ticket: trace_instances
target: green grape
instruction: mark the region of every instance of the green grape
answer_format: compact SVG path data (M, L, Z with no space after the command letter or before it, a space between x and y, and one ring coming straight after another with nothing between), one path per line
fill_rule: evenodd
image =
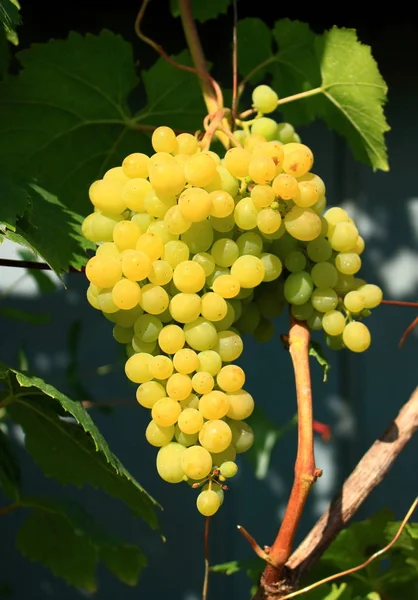
M350 291L344 298L344 305L348 311L355 313L360 313L365 307L365 301L366 303L365 296L359 291Z
M222 367L222 360L220 356L216 351L212 350L204 351L198 353L199 362L199 366L196 370L197 372L202 371L209 372L212 376L216 376Z
M204 318L210 321L215 322L222 320L226 315L228 311L228 307L227 303L223 297L213 292L210 292L203 295L201 299L201 313Z
M202 187L207 186L215 177L217 173L217 165L213 158L207 154L203 153L199 153L190 156L184 167L184 173L187 180L191 186Z
M213 245L211 249L211 255L214 259L215 263L221 267L229 267L238 259L239 255L239 249L237 244L232 240L227 238L223 238L216 241Z
M238 258L231 267L231 275L237 279L242 288L253 288L260 284L263 280L265 273L264 263L257 257L250 255L245 255Z
M319 313L316 309L313 314L307 319L307 324L310 329L314 331L322 329L322 325L323 313Z
M199 394L209 394L213 390L214 384L214 380L213 376L209 373L204 371L199 371L193 376L192 381L193 390Z
M249 393L242 389L240 389L233 393L228 393L227 395L229 402L229 409L227 415L230 419L237 420L243 420L249 417L252 413L254 409L254 402L253 398Z
M180 263L189 259L190 251L188 245L183 241L177 240L168 242L164 245L162 257L164 261L168 262L173 269Z
M228 330L233 324L236 320L236 313L234 308L232 305L230 300L226 302L227 307L227 311L225 316L221 319L213 322L217 331ZM241 302L237 301L240 307L241 307ZM203 314L202 312L202 316L204 316Z
M177 423L175 426L175 438L178 443L186 447L194 446L197 443L198 439L198 435L197 433L191 434L187 434L181 431Z
M352 247L356 244L358 237L358 231L355 225L349 222L338 222L330 233L328 230L328 238L331 245L333 249L339 252L349 252Z
M223 190L215 190L209 194L209 198L211 203L211 207L210 216L217 218L224 218L232 214L234 210L235 206L234 198L231 195L231 194Z
M337 285L338 279L338 271L331 263L327 262L317 262L313 267L311 271L311 276L315 286L322 288L323 287L330 287L332 288Z
M153 446L158 447L162 447L167 445L173 439L174 435L174 426L164 427L159 426L152 420L148 425L145 432L145 436L147 441Z
M173 153L177 152L178 148L178 144L175 133L171 128L164 126L160 126L155 129L152 135L151 142L155 152L162 152Z
M326 344L330 349L338 351L344 349L344 344L343 339L341 334L335 336L329 335L325 335L325 340Z
M164 288L150 283L145 285L141 290L141 296L140 305L145 311L153 315L158 315L164 312L168 308L170 299Z
M166 388L167 396L175 400L179 401L184 400L191 394L192 390L192 381L189 375L184 374L180 373L175 373L169 377L166 383Z
M319 236L321 232L322 226L320 217L310 208L303 208L295 205L286 215L284 219L285 227L289 234L298 240L310 242Z
M311 301L310 300L300 305L291 304L291 313L294 318L300 321L305 321L309 319L312 315L314 313L314 309Z
M134 332L137 337L141 340L145 342L153 342L157 340L160 332L162 329L163 325L159 318L146 314L142 314L137 320L134 325Z
M252 156L250 152L244 149L240 148L232 148L226 152L224 160L224 165L231 175L239 178L248 176L248 170L249 166Z
M204 270L206 278L213 273L215 269L215 262L213 258L209 253L205 252L201 252L194 255L192 260L196 262L201 265Z
M204 418L208 420L222 419L227 413L230 407L229 399L225 393L217 390L214 390L202 395L199 402L199 410ZM202 373L197 373L194 377L202 375Z
M363 295L365 299L365 308L369 309L377 307L382 301L383 294L381 289L377 285L371 284L365 284L357 288L357 291Z
M235 461L236 455L237 453L232 443L223 451L218 453L211 453L212 457L213 465L218 467L222 464L227 461ZM239 424L240 422L231 421L231 422L228 421L231 431L233 431L233 424Z
M235 392L241 389L245 383L245 374L242 368L236 365L226 365L221 369L217 375L216 381L218 386L224 391L230 393Z
M197 152L198 148L198 142L195 136L191 134L187 133L181 133L176 136L177 144L177 153L191 155Z
M211 453L219 453L227 449L232 440L232 432L230 427L225 421L219 420L210 420L205 422L199 433L199 443Z
M149 370L152 376L153 377L160 380L165 380L171 376L173 372L173 365L172 361L169 357L162 355L157 355L152 358L149 364Z
M90 282L100 288L112 288L122 277L122 270L120 260L111 256L94 256L87 262L86 269L86 277Z
M178 235L182 234L189 229L191 225L191 221L184 216L179 206L177 204L170 207L164 215L164 223L169 233Z
M210 517L216 513L220 506L220 500L216 492L208 489L208 490L201 491L197 498L196 505L198 510L203 516Z
M167 427L176 423L181 412L181 407L177 401L169 397L165 397L158 400L153 406L151 410L152 419L154 420L156 424L162 427Z
M213 349L219 354L223 362L231 362L236 360L241 354L243 350L243 343L241 337L236 333L230 330L223 331L217 332L217 341Z
M339 271L344 274L354 274L358 272L361 267L361 259L358 254L352 253L338 253L335 259L335 265L338 270Z
M135 353L144 353L153 354L155 351L157 344L154 340L154 342L145 342L140 339L136 336L134 334L131 341L131 345Z
M353 275L345 275L338 272L338 278L337 283L334 287L336 292L343 295L352 290L355 286L355 281Z
M284 173L289 174L297 178L306 174L311 168L313 164L313 153L306 145L299 143L288 143L283 146L284 152L285 154L283 162L283 169Z
M185 324L184 329L185 338L188 345L193 349L199 351L211 350L217 343L217 333L216 329L212 323L202 317L198 317L197 319L189 323Z
M200 188L190 187L185 190L179 197L178 202L178 206L184 218L193 223L196 222L202 221L208 217L212 208L212 203L208 192Z
M255 185L251 190L251 198L255 207L259 209L269 207L275 199L275 195L270 185Z
M263 240L261 236L257 233L253 232L245 232L238 237L236 241L239 251L240 256L245 255L251 255L259 257L263 250Z
M313 291L313 282L311 276L305 270L297 273L293 273L288 276L285 282L284 293L286 300L291 304L301 305L307 302L311 296Z
M227 461L220 465L220 472L223 477L227 478L231 478L235 476L237 474L238 470L238 466L235 462L231 461Z
M173 357L173 363L174 367L179 373L188 374L192 373L198 368L199 364L199 360L198 356L196 352L188 348L184 348L175 353Z
M278 124L276 130L276 136L278 140L284 144L291 142L294 135L295 131L293 127L290 123L283 122Z
M158 235L151 233L145 233L140 236L136 245L136 250L143 252L148 255L152 262L158 259L162 256L164 249L164 243ZM172 243L177 243L175 242L169 242Z
M148 275L148 278L150 282L157 285L164 286L172 280L173 274L173 269L171 265L167 261L163 260L155 260L152 264L151 270Z
M152 378L149 368L149 362L153 359L152 355L145 353L139 353L130 357L127 361L125 365L125 373L129 380L135 383L144 383L150 381Z
M202 266L196 262L191 260L184 261L175 267L173 275L173 282L178 290L185 293L194 293L199 291L204 287L206 280L205 272Z
M122 181L113 179L102 179L94 182L89 189L89 196L93 205L103 213L118 214L122 213L127 207L122 195L124 184Z
M296 250L289 253L286 257L284 263L287 270L293 273L296 273L304 270L306 265L306 258L304 254L300 250Z
M148 167L149 157L142 153L134 153L129 155L124 159L122 163L122 167L123 171L127 177L135 179L136 178L148 178Z
M260 322L261 318L259 307L254 303L249 303L244 309L240 318L236 323L236 327L241 334L249 333L253 333L258 326Z
M181 431L186 434L194 434L199 432L203 425L204 421L201 411L194 408L184 408L181 413L178 419L178 425Z
M252 95L252 100L254 108L259 112L264 114L273 112L277 108L278 96L273 89L266 85L259 85L253 90Z
M170 442L158 451L156 462L157 472L164 481L171 483L180 483L184 477L184 472L181 466L181 458L186 449L183 445L175 442Z
M254 205L250 197L246 197L238 201L235 207L234 214L234 218L237 225L240 229L245 230L250 230L256 227L257 223L258 209Z
M196 445L188 448L181 456L181 466L185 474L189 477L196 480L204 479L210 472L212 468L212 458L209 452L205 448Z
M322 326L325 332L331 336L339 336L343 331L345 327L346 321L345 317L340 311L336 310L332 310L325 313L322 320Z
M185 343L185 334L182 328L177 325L171 324L165 326L161 331L158 338L158 342L160 347L162 351L168 354L175 354L178 350L182 349Z
M272 183L272 189L275 195L283 200L291 200L297 195L298 191L298 181L294 176L289 174L281 173L275 177Z
M119 343L124 344L130 343L134 335L134 332L132 328L126 328L122 327L119 325L115 325L113 328L113 336L115 340Z
M146 278L151 274L153 265L148 255L141 251L129 249L125 251L121 254L121 264L123 275L128 279L134 281L140 281Z
M282 221L281 215L278 211L271 208L262 208L257 215L257 221L256 219L258 229L264 234L272 234L278 231L281 225Z
M181 236L182 241L186 244L191 253L194 254L201 252L205 252L209 250L213 241L213 228L210 220L204 220L198 223L193 223L189 229Z
M244 421L227 421L230 427L232 432L232 443L237 453L244 453L253 445L254 441L254 433L250 425ZM214 464L219 464L215 461L214 459ZM230 458L229 460L235 460Z
M371 341L370 333L367 326L360 322L353 321L347 324L342 334L342 338L345 346L350 350L354 352L362 352L368 349L370 345Z
M260 184L266 184L270 182L276 175L276 165L273 159L267 156L258 156L253 154L252 158L249 165L249 176L255 183Z
M274 336L274 324L268 319L262 317L258 325L253 334L256 341L260 343L265 343L271 340Z
M140 405L146 408L152 408L157 401L166 396L165 389L162 385L157 382L153 381L149 381L141 384L138 388L136 394L136 399ZM173 434L174 436L174 429Z
M264 137L266 141L270 141L276 139L277 125L276 121L270 118L266 117L262 117L255 120L251 127L251 133L260 135Z
M214 482L211 482L211 489L216 493L218 497L220 502L221 507L224 501L224 492L221 486L221 485L218 484ZM209 482L202 487L203 492L209 490Z
M311 301L313 306L318 312L325 313L331 310L335 309L338 303L338 295L332 288L328 287L324 287L322 288L318 288L314 290L311 296Z
M211 286L214 292L222 297L227 299L236 297L240 292L241 287L240 284L240 280L236 277L232 275L227 274L223 274L216 277L213 282L212 286ZM210 279L206 282L210 285Z

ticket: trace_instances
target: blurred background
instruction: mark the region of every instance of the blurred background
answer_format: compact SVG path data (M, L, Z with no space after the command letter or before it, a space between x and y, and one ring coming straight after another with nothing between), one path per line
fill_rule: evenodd
M64 488L44 477L23 449L23 435L18 427L12 430L12 440L22 461L24 489L27 493L50 493L76 499L109 530L140 546L149 559L137 589L124 586L103 569L99 577L98 600L145 598L199 600L203 568L203 519L195 509L195 494L186 486L171 486L160 480L155 471L155 451L143 438L148 414L135 403L135 386L125 379L121 350L112 337L112 325L89 306L85 298L86 280L82 274L68 274L62 283L53 273L35 273L15 268L0 269L0 359L16 367L26 361L32 371L73 398L96 401L114 410L91 409L91 414L113 451L137 479L164 507L161 520L166 543L118 501L92 488ZM249 6L242 0L238 2L239 18L261 17L269 26L282 17L307 21L318 34L333 25L357 29L359 39L370 46L390 91L386 114L391 130L387 135L391 172L373 174L370 168L355 163L345 142L318 122L298 130L304 142L315 151L315 171L326 181L328 205L343 205L355 219L367 245L363 258L362 278L382 286L386 299L418 300L418 185L417 181L418 23L391 15L374 15L372 23L346 9L344 18L316 12L284 12L277 3L262 1ZM315 446L317 466L325 472L313 488L298 534L301 540L368 447L383 431L417 385L417 327L399 350L399 338L416 315L415 309L381 305L367 321L372 333L372 346L364 355L327 351L331 366L328 381L323 384L321 367L312 362L315 419L330 425L333 439L327 442L317 436ZM250 548L236 530L237 523L246 527L261 545L271 543L281 519L292 483L296 438L294 428L275 445L267 473L256 472L243 455L238 476L231 483L224 505L212 523L210 548L212 564L253 556ZM19 31L20 49L53 38L65 38L70 31L97 33L106 27L130 40L141 68L148 68L156 59L154 52L134 37L133 25L138 7L130 0L97 3L79 0L68 3L22 1L22 25ZM246 350L238 362L248 375L246 386L272 425L284 426L295 414L295 392L290 360L278 337L288 329L286 314L276 320L276 336L272 341L257 348L250 338L244 340ZM16 532L25 515L18 511L0 518L0 582L5 598L39 600L46 598L67 600L90 596L67 585L41 566L27 562L13 545ZM386 478L359 510L356 519L366 518L381 508L390 508L398 520L403 517L418 489L418 438L410 442ZM214 75L226 89L231 87L230 44L232 33L232 11L198 27L208 59L214 64ZM186 47L179 22L170 18L168 2L151 2L143 26L171 54ZM247 598L249 581L243 573L229 577L213 573L210 584L212 597ZM36 316L33 323L3 318L10 306ZM7 242L0 246L1 258L23 258L22 249Z

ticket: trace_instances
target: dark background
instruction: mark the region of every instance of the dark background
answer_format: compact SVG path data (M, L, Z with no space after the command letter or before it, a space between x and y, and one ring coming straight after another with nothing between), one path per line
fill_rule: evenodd
M418 288L417 224L411 211L418 194L416 175L418 23L398 13L374 12L372 19L350 4L341 16L320 11L318 4L305 11L288 12L271 0L249 3L238 1L239 18L260 17L269 25L284 17L308 22L317 33L333 25L357 28L359 39L370 46L390 90L386 116L393 130L387 135L392 172L373 174L370 168L355 164L345 143L320 123L298 130L315 152L317 171L327 182L329 204L351 201L360 213L359 228L368 241L362 276L382 286L387 297L416 301ZM199 600L202 575L202 543L203 521L194 509L195 495L185 486L170 486L159 480L154 468L154 454L142 435L148 416L136 406L117 409L110 415L92 414L112 449L143 486L163 504L162 527L168 539L165 544L139 520L133 520L127 509L115 500L87 487L79 490L68 487L63 489L42 477L22 448L18 430L14 431L15 444L23 462L26 493L52 493L76 499L112 531L141 546L150 561L137 589L127 588L101 568L97 600L150 598L158 600ZM313 364L315 417L332 425L334 436L331 443L316 442L317 463L325 473L313 490L299 532L299 540L314 522L338 487L371 443L382 432L416 385L417 337L413 334L402 352L397 349L398 340L416 311L382 306L369 320L374 344L364 356L336 353L332 354L330 381L323 387L320 370ZM46 297L15 297L14 306L25 310L51 313L51 324L42 328L42 334L26 325L2 322L1 359L15 364L17 352L24 342L31 363L39 375L65 392L69 329L75 319L81 322L80 372L85 386L97 400L133 401L133 390L121 371L102 377L90 376L97 366L114 361L118 355L111 334L111 325L88 306L84 297L86 283L82 275L66 276L67 291L60 288ZM261 544L270 543L277 529L291 485L296 439L292 434L273 453L273 465L266 479L258 482L245 459L241 461L240 472L217 519L213 520L211 551L213 563L252 556L250 549L234 528L238 522L247 527ZM135 38L133 24L139 5L131 1L51 3L22 0L23 26L19 29L20 49L53 38L65 38L69 31L98 33L103 27L115 31L133 43L134 53L142 68L148 68L156 59L154 51ZM247 387L271 419L280 425L294 414L294 386L290 364L277 339L259 348L245 339L245 354L240 361L247 373ZM8 583L11 598L19 600L76 600L89 595L72 589L41 566L28 563L13 546L14 536L25 515L15 512L0 521L0 581ZM369 498L357 517L366 518L382 507L392 508L397 519L404 515L418 489L416 462L418 446L415 439L401 456L385 482ZM207 58L214 63L213 74L225 88L231 85L230 43L232 27L232 10L228 14L198 26ZM144 32L163 45L166 51L174 54L186 47L179 20L171 19L168 2L155 0L149 5L143 24ZM249 598L246 576L212 576L210 598ZM394 283L389 285L381 267L394 263ZM400 262L404 252L415 258L415 269ZM277 333L286 331L286 317L277 319ZM403 277L412 279L409 288L401 285Z

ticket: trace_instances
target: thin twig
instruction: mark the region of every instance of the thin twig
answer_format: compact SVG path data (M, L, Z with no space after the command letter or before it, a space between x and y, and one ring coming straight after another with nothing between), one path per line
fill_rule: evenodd
M204 576L202 594L202 600L207 600L208 587L209 581L210 568L209 553L209 535L210 521L210 517L206 517L205 521L204 534Z
M287 600L308 592L324 584L352 574L366 567L377 558L388 551L398 540L418 504L418 496L409 509L402 522L395 536L386 546L369 557L366 561L359 565L328 577L314 583L304 588L283 596L281 600Z
M383 299L380 304L392 305L396 306L409 307L418 308L418 302L403 301L393 300L387 300Z
M403 334L398 345L400 349L401 348L405 342L407 337L416 326L418 326L418 317L416 317L413 321L407 328Z
M4 507L0 507L0 516L8 514L13 511L19 508L19 504L14 503L14 504L9 505Z
M270 564L271 560L269 554L264 550L260 546L249 532L242 526L238 524L237 528L250 545L255 554Z
M233 76L232 87L232 108L231 112L232 130L234 130L235 126L235 120L237 111L238 95L238 50L237 29L238 15L237 4L237 0L233 0L233 42L232 65L232 72Z
M149 45L165 60L175 68L196 74L210 82L215 94L216 99L220 106L222 105L222 93L219 85L211 76L206 69L198 69L179 63L170 57L165 51L162 46L144 34L141 29L141 25L147 6L151 0L143 0L141 7L135 20L134 30L137 35L142 41Z

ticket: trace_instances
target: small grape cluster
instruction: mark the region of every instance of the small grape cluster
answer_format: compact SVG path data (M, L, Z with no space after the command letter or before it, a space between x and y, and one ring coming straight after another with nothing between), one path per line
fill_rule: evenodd
M360 268L364 243L351 217L341 208L331 208L322 215L326 205L324 181L311 171L314 156L290 126L262 116L278 103L276 93L265 85L255 89L253 99L259 114L252 124L236 132L237 146L228 150L222 159L216 153L201 148L196 137L186 133L176 135L170 127L157 127L152 136L153 155L133 153L92 184L88 193L95 210L82 223L83 236L98 244L96 255L87 262L86 275L90 283L87 293L88 302L114 324L113 336L127 348L126 376L138 386L136 396L139 404L150 410L151 418L145 433L148 442L158 448L157 471L170 484L185 481L196 487L204 486L197 499L197 508L205 517L215 514L223 500L223 481L237 473L236 455L250 449L254 436L246 419L253 413L254 399L245 389L245 371L235 363L243 351L242 335L249 332L259 341L268 341L274 334L272 319L280 314L288 302L295 319L306 321L310 329L324 329L328 345L363 352L370 343L370 335L362 320L381 300L381 289L354 277Z

